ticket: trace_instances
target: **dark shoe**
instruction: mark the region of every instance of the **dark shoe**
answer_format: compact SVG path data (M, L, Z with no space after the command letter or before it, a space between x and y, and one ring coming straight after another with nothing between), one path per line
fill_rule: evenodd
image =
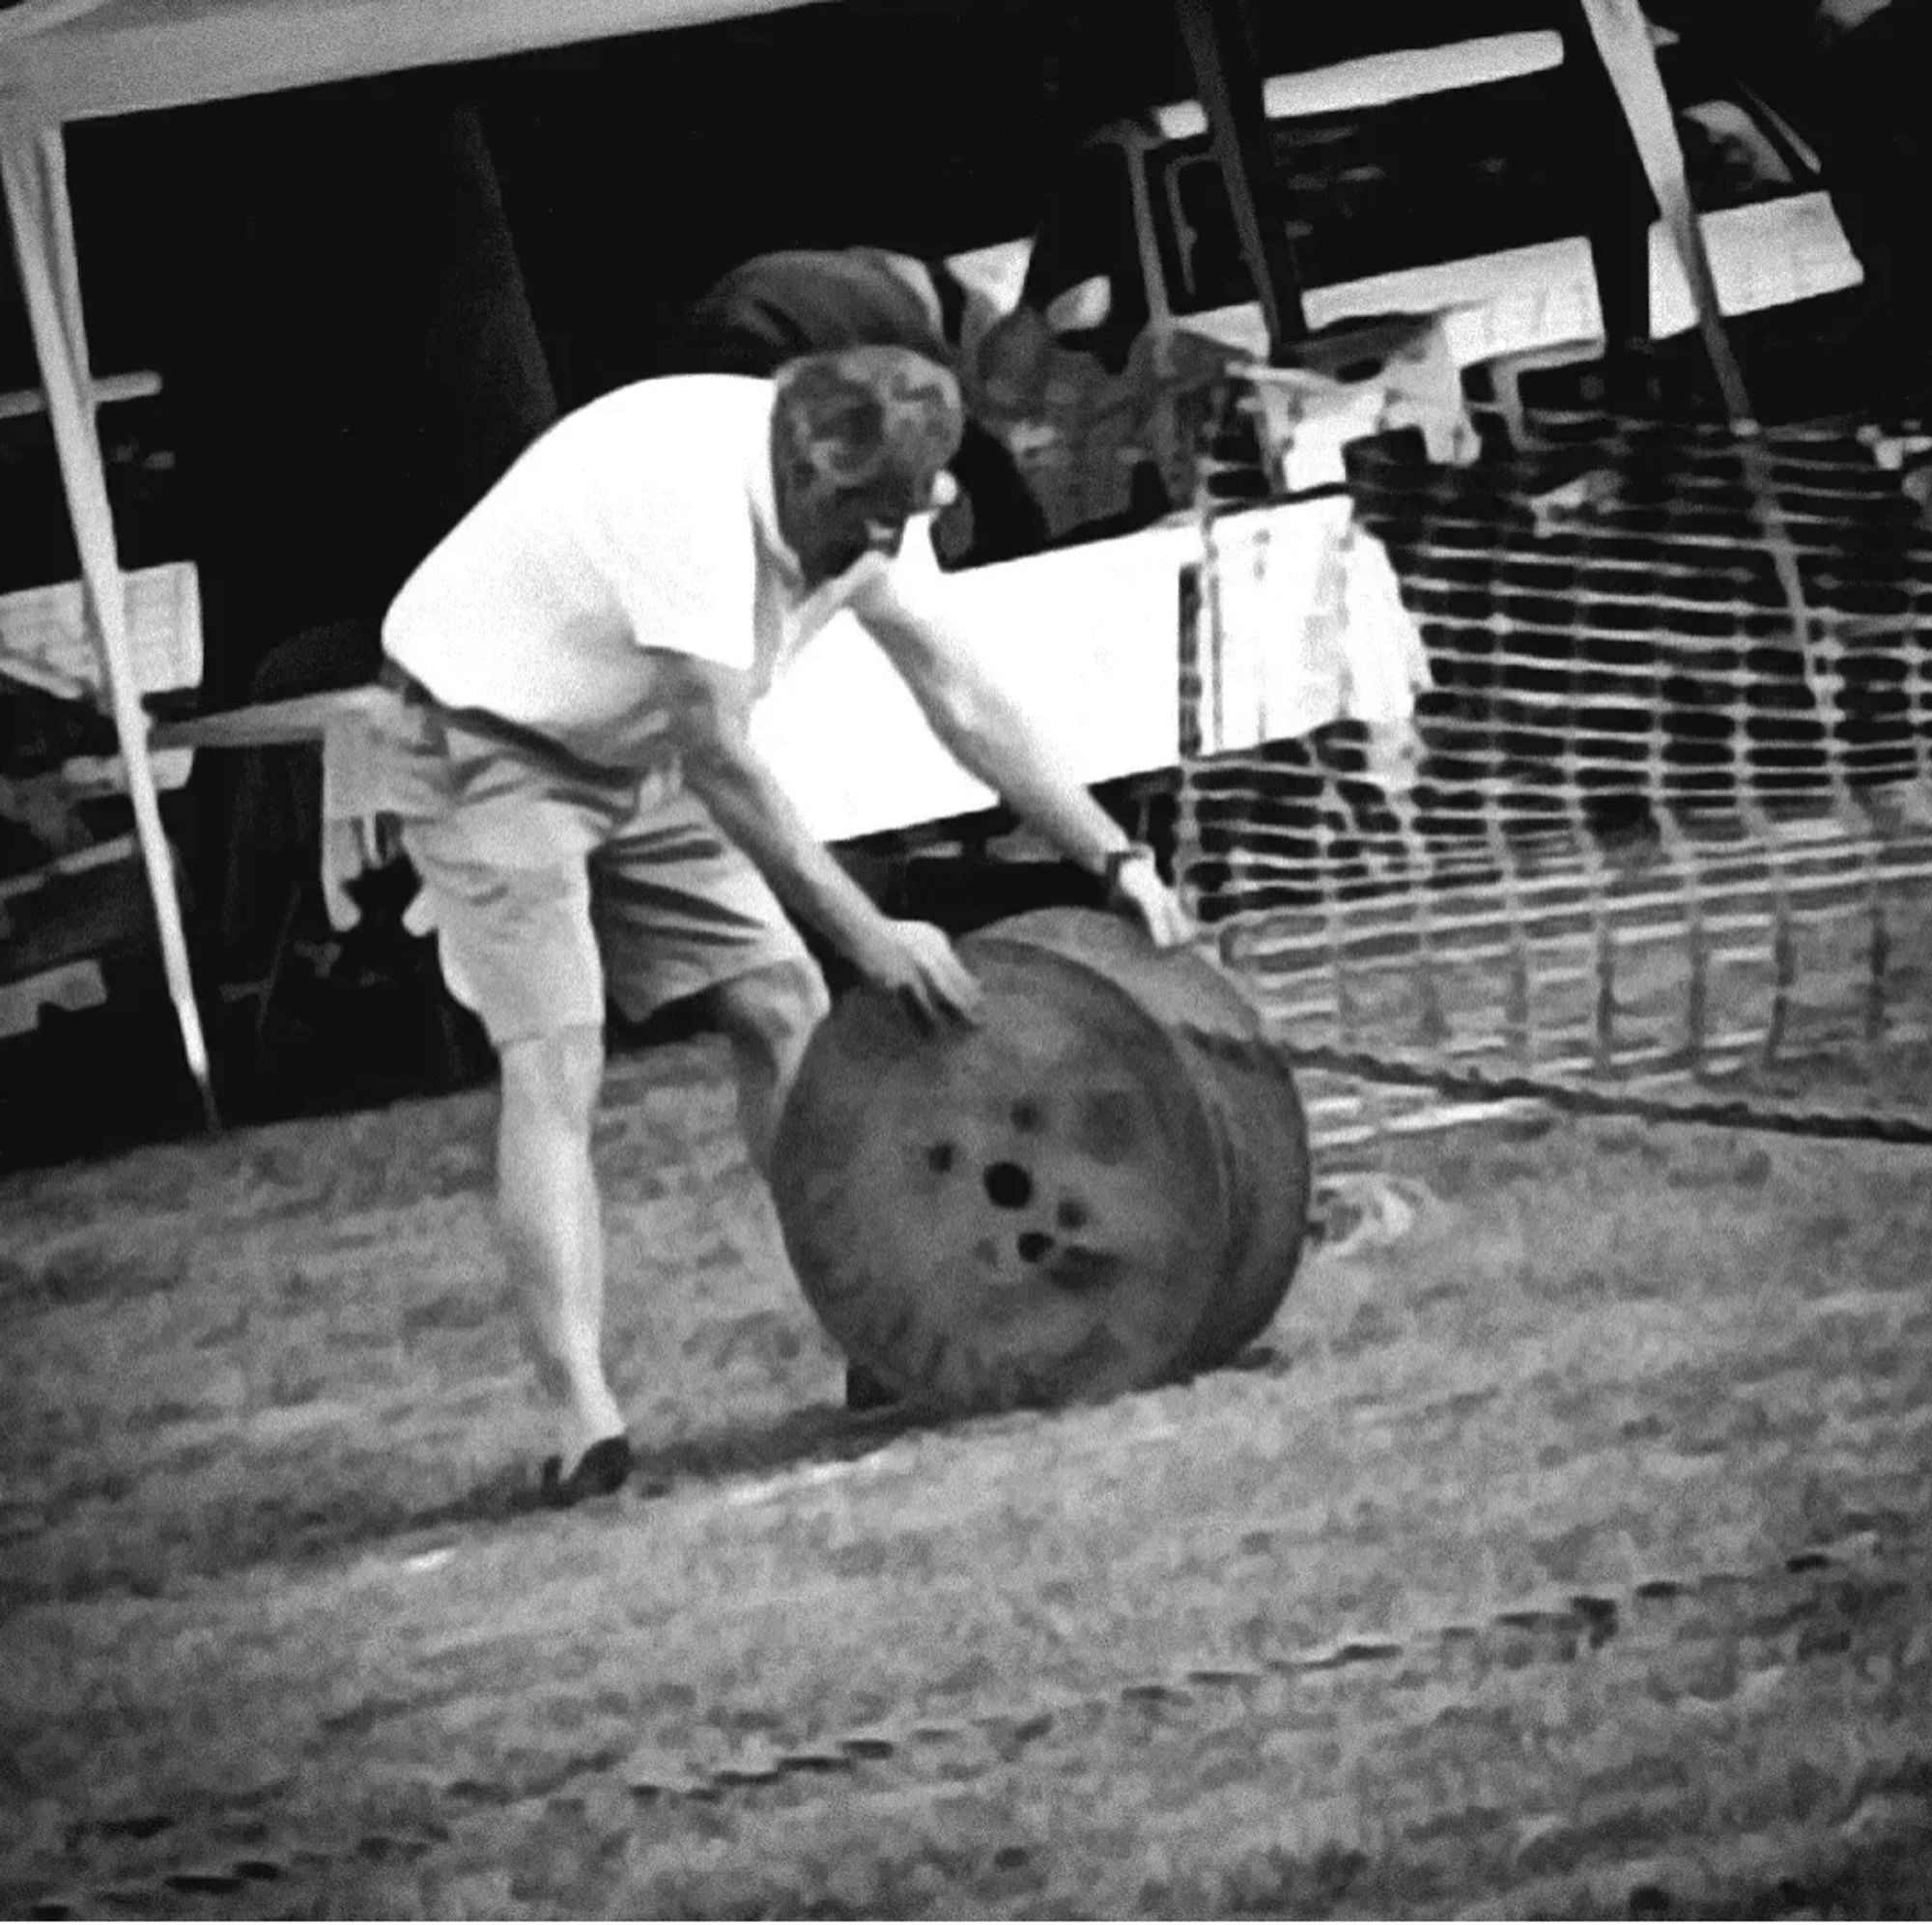
M895 1407L902 1401L899 1395L865 1366L857 1363L847 1365L845 1383L845 1405L849 1412L861 1413Z
M634 1453L627 1436L619 1435L601 1440L589 1448L567 1477L562 1475L562 1458L554 1456L543 1462L540 1479L540 1496L548 1508L566 1509L587 1500L611 1495L622 1488L634 1466Z

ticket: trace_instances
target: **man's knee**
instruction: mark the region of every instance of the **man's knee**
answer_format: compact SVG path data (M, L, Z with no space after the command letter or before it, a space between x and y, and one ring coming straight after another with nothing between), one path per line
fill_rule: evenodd
M605 1065L602 1029L589 1026L576 1026L501 1045L498 1052L505 1112L588 1131L594 1114Z
M714 995L719 1023L733 1041L760 1051L782 1063L796 1058L832 1006L825 980L816 964L805 956L765 965L722 984Z

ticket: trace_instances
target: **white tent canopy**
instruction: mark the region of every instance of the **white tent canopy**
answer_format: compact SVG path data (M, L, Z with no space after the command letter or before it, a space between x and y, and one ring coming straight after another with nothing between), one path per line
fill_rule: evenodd
M0 174L42 381L157 922L164 969L187 1061L211 1122L215 1118L209 1056L195 999L173 867L163 832L128 630L124 583L96 417L104 393L90 365L65 156L64 127L70 123L184 106L781 11L812 0L27 0L0 14Z
M551 46L695 25L813 4L813 0L28 0L0 16L0 89L14 94L31 119L58 124L293 89L412 69L488 59Z

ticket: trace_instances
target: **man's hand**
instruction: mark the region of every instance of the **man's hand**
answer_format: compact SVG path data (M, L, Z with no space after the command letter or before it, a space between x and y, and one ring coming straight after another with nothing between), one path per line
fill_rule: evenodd
M1199 931L1177 894L1164 883L1153 861L1145 859L1124 862L1116 877L1113 892L1115 903L1133 912L1157 949L1178 948L1194 940Z
M876 936L854 948L850 957L867 982L892 995L922 1029L929 1033L948 1023L971 1023L977 1019L982 993L979 982L960 960L945 933L931 924L909 920L884 920Z

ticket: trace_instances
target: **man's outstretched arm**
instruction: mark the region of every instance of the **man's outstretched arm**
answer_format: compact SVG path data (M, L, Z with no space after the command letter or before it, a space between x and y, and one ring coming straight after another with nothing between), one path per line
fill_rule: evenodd
M865 979L895 996L923 1023L970 1018L978 1006L980 989L942 931L925 923L886 918L810 831L750 739L750 690L743 672L685 655L652 650L660 692L669 715L687 786L704 803L724 834L753 862L790 912L815 929L847 957Z
M995 790L1017 814L1077 865L1099 877L1135 848L1130 838L1069 773L1055 744L1008 692L983 670L968 638L945 613L923 598L915 606L883 584L852 606L914 695L938 739L967 771ZM1195 932L1191 920L1150 860L1131 860L1119 866L1115 888L1160 948L1188 941Z

